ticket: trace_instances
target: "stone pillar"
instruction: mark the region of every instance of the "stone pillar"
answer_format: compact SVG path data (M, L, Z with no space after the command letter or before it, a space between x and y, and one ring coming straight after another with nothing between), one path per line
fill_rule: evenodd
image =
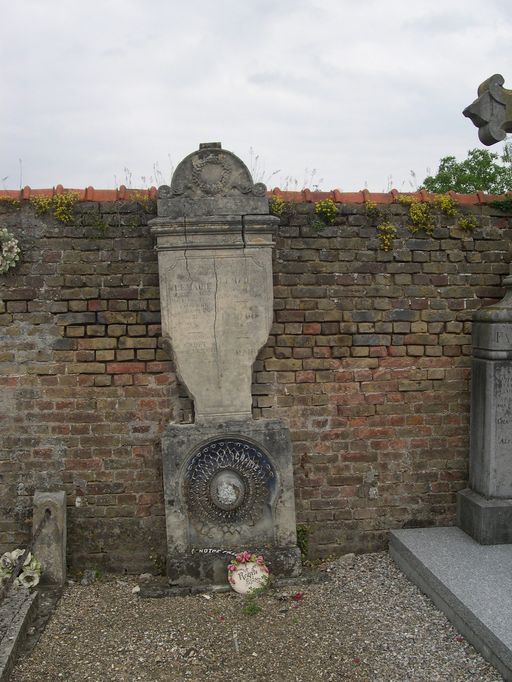
M252 421L252 367L258 353L267 341L273 320L272 239L278 219L270 215L265 185L253 182L250 172L240 159L217 143L203 144L177 166L171 185L158 188L157 218L151 221L151 229L157 240L163 334L170 340L177 373L194 402L194 424L169 425L162 441L168 551L168 574L171 582L183 585L226 582L226 567L230 552L246 549L257 550L275 565L270 569L281 574L296 574L301 566L296 541L291 446L287 428L276 420Z
M66 511L66 497L64 491L52 492L46 492L36 491L33 500L33 532L36 531L46 511L50 510L50 516L47 520L34 544L33 551L34 556L42 563L42 582L63 585L66 579L66 538L67 534Z
M473 344L471 408L470 465L470 488L458 493L458 525L481 544L500 544L512 542L512 275L503 280L506 288L505 297L498 303L478 311L473 318Z

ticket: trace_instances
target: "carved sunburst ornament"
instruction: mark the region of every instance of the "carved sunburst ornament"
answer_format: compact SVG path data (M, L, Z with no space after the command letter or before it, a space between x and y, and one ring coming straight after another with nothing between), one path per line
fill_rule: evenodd
M184 479L184 494L191 521L200 533L209 536L216 528L232 535L238 534L242 526L253 525L261 517L264 507L269 502L270 490L276 477L272 465L263 451L247 441L226 438L213 441L202 447L190 460L186 468Z

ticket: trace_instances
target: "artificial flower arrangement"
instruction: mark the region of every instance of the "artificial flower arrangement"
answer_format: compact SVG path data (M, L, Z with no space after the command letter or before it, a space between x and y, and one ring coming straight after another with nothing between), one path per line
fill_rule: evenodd
M33 556L31 552L28 552L20 572L14 581L14 585L29 589L36 586L39 582L41 574L41 563ZM12 574L19 559L24 553L24 549L18 548L10 552L5 552L0 558L0 587L8 581Z
M256 571L259 577L258 579L261 587L267 582L269 575L269 570L265 563L264 557L247 551L243 551L238 553L237 553L228 566L228 579L231 585L235 586L236 582L235 573L241 568L248 568L248 564L251 564L257 567Z
M20 248L17 240L12 233L9 232L5 227L0 230L0 274L5 274L10 268L14 267L19 258L20 252Z

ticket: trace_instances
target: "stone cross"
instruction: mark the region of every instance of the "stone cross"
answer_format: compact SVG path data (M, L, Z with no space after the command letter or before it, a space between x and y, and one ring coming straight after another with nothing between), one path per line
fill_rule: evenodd
M504 78L499 74L495 74L479 85L478 98L470 105L464 109L463 115L469 118L479 130L479 137L482 143L489 146L505 139L507 133L512 131L512 90L503 88Z

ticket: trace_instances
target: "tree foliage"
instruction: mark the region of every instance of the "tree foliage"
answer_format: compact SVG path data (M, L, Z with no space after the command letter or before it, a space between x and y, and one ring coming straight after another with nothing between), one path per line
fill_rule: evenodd
M492 194L500 194L512 190L512 151L507 144L502 154L484 149L476 148L468 151L467 159L458 163L454 156L445 156L440 161L436 175L426 177L420 188L431 192L444 193L450 190L461 193L469 193L477 191L481 191Z

